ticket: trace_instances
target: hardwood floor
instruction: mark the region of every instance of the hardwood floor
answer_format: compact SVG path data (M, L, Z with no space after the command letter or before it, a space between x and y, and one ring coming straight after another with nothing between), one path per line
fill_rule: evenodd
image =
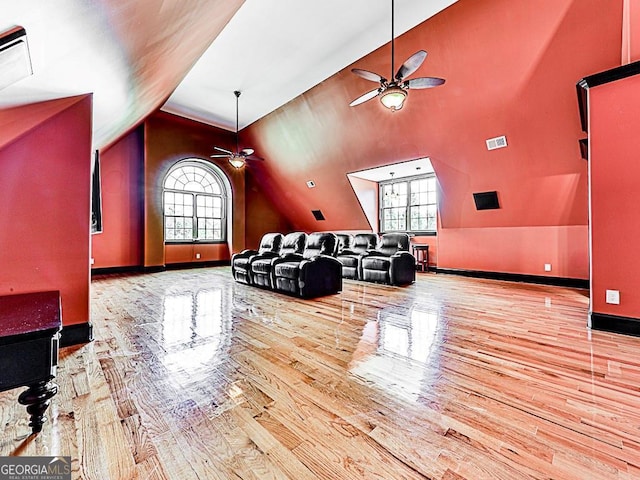
M0 420L4 430L0 445L0 455L71 455L74 478L95 479L437 479L640 479L640 338L587 330L588 291L419 272L416 283L405 289L346 280L342 294L305 301L234 283L227 267L140 274L96 277L92 283L92 316L96 340L88 345L62 349L57 381L60 386L41 434L29 437L25 410L16 401L19 390L0 393Z

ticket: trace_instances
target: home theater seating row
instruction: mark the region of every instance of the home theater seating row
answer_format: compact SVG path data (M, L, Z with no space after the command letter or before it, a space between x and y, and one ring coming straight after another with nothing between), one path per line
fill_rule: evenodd
M308 234L301 232L293 232L284 236L280 233L267 233L262 237L258 250L245 250L232 256L231 266L234 279L239 282L305 298L311 298L341 292L343 278L397 285L411 284L415 279L415 257L409 253L409 235L402 233L388 233L381 236L373 233L364 233L355 235L320 232Z

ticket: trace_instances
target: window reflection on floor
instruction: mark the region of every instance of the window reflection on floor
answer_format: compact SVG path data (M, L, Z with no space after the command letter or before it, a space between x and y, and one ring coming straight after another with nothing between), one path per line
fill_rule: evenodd
M431 357L436 354L439 318L438 312L414 306L404 314L398 312L398 308L379 311L377 322L371 322L367 325L366 333L360 341L368 345L359 345L358 349L361 353L369 350L369 354L355 360L351 372L399 396L412 400L417 399L426 383L430 381L433 368L432 364L437 364L437 360ZM377 326L377 335L372 335L372 330ZM375 341L375 348L370 344Z
M413 307L408 318L395 314L385 315L384 311L380 313L380 347L379 351L396 355L424 363L428 360L434 343L438 321L438 313L420 310Z
M222 290L205 290L197 293L196 300L195 323L195 333L199 336L204 337L215 336L219 337L222 333Z
M191 329L191 325L194 312L193 298L191 294L186 294L182 295L169 295L165 297L164 302L163 329L163 337L165 345L170 346L185 343L189 341L194 333Z
M224 323L222 289L208 289L192 293L169 294L164 297L163 322L163 346L168 352L162 361L167 368L172 371L184 370L186 372L192 372L206 366L210 367L220 356L224 347L228 346L230 339L231 325Z

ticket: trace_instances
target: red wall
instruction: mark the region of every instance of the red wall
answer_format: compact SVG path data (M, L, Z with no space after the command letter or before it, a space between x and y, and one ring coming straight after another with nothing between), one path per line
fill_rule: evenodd
M247 182L246 177L251 175L248 170L259 168L253 161L240 170L234 168L224 159L210 159L214 145L226 148L235 148L235 135L230 132L162 112L158 112L145 122L144 183L144 267L162 266L167 263L193 261L228 260L232 253L243 250L249 241L252 246L257 246L262 234L271 231L279 231L289 225L264 195L256 182L252 180ZM178 245L164 245L163 240L162 202L161 195L163 179L170 167L177 161L189 157L194 157L209 161L220 167L229 180L233 194L232 219L229 242L225 245L198 246L198 251ZM195 253L201 253L201 259L195 259Z
M587 230L588 214L587 163L581 159L577 140L582 137L574 84L586 75L620 64L622 4L613 5L607 0L544 0L536 3L505 0L462 0L396 40L396 61L401 61L422 47L430 54L414 76L441 76L448 80L444 86L429 90L411 91L405 107L395 114L384 110L377 99L353 108L348 103L373 85L349 72L352 66L386 74L391 59L388 45L367 56L240 132L267 161L259 182L295 229L311 231L317 228L309 210L320 207L327 218L323 230L365 230L370 226L346 177L347 172L429 156L439 179L440 221L438 267L457 268L588 278ZM471 193L497 189L502 205L501 210L476 212ZM485 139L506 134L509 147L487 152ZM304 184L313 179L318 186L310 191ZM552 263L552 272L543 272L543 263Z
M275 209L271 200L266 197L255 176L254 171L260 165L251 161L247 167L246 183L245 181L246 201L245 246L248 248L257 249L264 234L270 232L279 232L285 234L293 231L291 225L282 214Z
M484 271L489 271L566 278L589 279L588 264L588 226L575 226L521 227L472 228L462 229L441 229L438 238L439 251L438 258L438 266L444 268ZM545 272L544 264L551 264L552 272Z
M165 264L171 264L197 262L220 261L230 260L230 255L228 245L226 244L189 244L165 245Z
M176 162L186 158L197 158L211 162L219 166L229 178L233 192L233 214L232 227L229 233L229 244L216 252L220 255L211 260L227 260L234 248L241 250L244 246L244 170L234 170L227 162L209 158L213 150L213 145L230 146L233 142L233 134L225 131L163 112L158 112L150 117L145 123L144 184L144 267L162 266L166 264L165 252L172 249L176 250L175 254L169 254L170 259L177 258L181 262L185 257L183 249L178 245L164 247L162 192L163 181L168 171Z
M589 92L589 120L591 199L591 303L593 312L640 319L640 258L638 246L640 242L640 211L638 207L638 196L640 192L640 164L637 159L640 148L640 120L638 116L640 109L640 75L591 88ZM605 303L605 293L607 289L620 291L620 305L613 305Z
M64 325L89 322L89 269L91 138L92 98L86 95L0 111L0 124L12 123L12 128L0 131L0 202L3 212L0 219L0 295L46 290L57 290L61 292L63 321Z
M125 267L142 265L142 160L143 144L142 129L139 128L126 136L107 150L100 152L101 182L103 215L103 232L92 236L92 248L93 268Z
M130 267L140 266L155 267L170 264L229 260L232 252L242 250L245 244L256 248L263 234L269 231L290 232L290 226L265 195L253 176L254 163L241 170L232 169L224 159L214 162L227 174L233 193L233 226L230 244L164 245L161 193L163 177L172 165L183 158L192 157L210 161L213 145L231 147L236 143L232 133L165 113L159 112L148 119L145 125L130 133L101 153L103 205L103 233L92 235L93 268ZM245 226L245 218L251 219Z

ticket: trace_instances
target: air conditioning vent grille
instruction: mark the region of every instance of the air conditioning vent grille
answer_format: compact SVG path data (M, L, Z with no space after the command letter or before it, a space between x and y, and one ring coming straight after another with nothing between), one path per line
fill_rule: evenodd
M9 30L0 34L0 90L16 82L33 74L26 36L26 32L24 28L16 26Z
M489 139L486 140L487 149L489 150L493 150L506 147L507 143L506 136L498 136L500 137L496 137Z

